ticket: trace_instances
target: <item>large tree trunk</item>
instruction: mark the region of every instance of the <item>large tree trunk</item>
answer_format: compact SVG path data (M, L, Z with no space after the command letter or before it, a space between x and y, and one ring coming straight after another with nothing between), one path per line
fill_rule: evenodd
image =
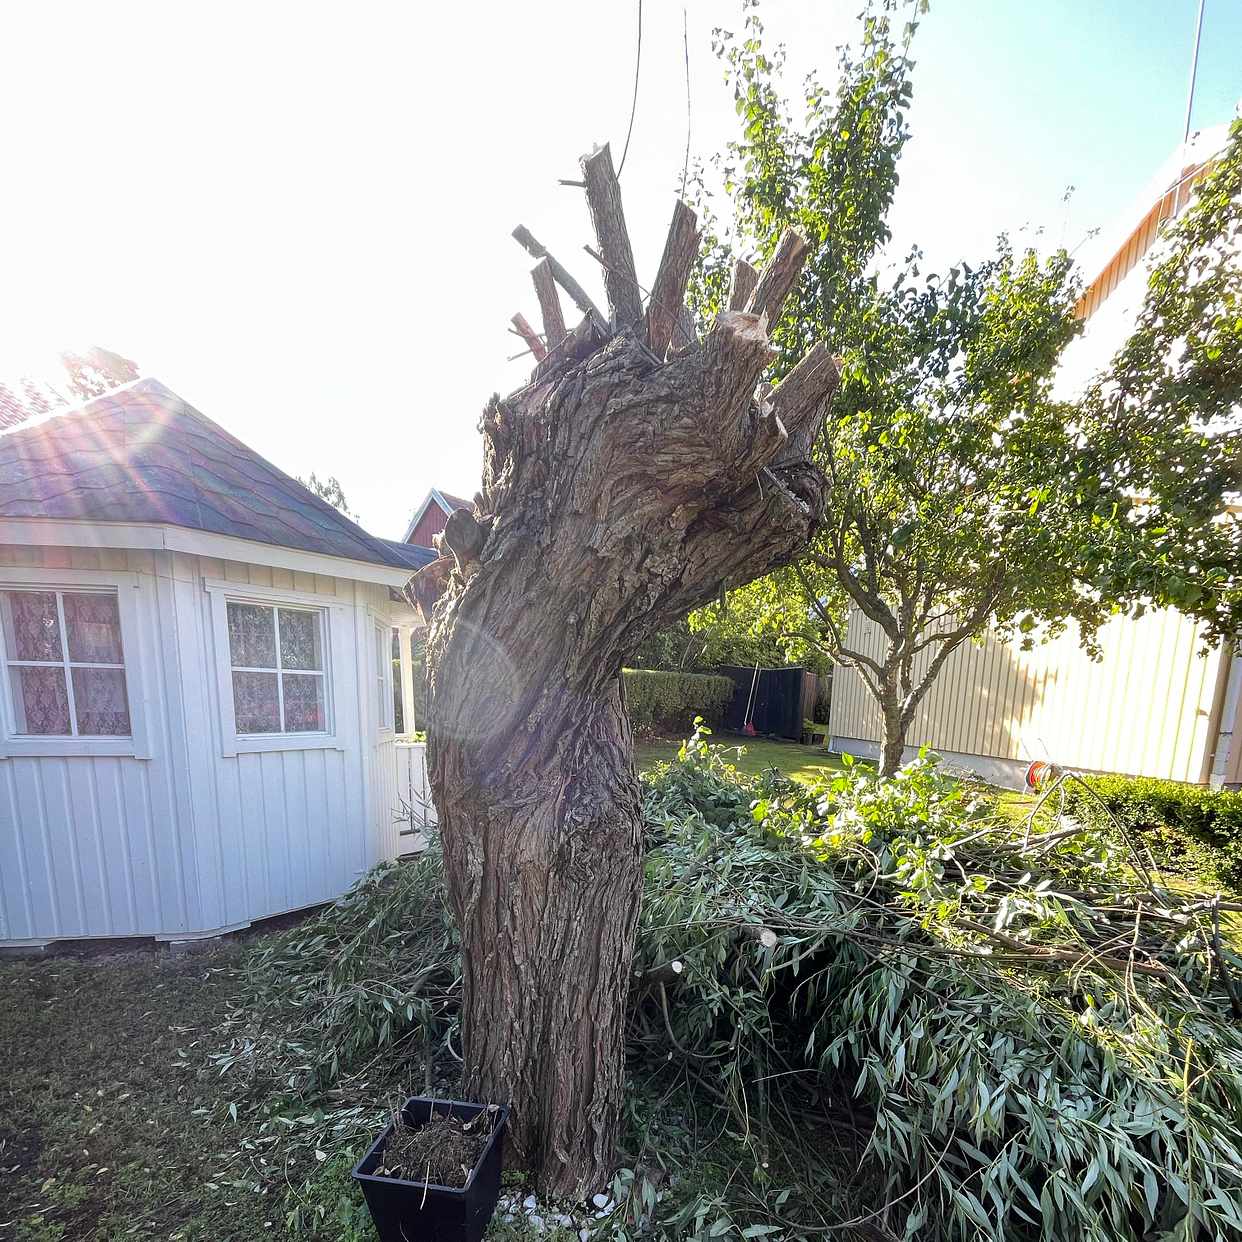
M655 629L716 595L722 584L744 582L787 562L804 547L823 509L825 482L807 458L837 374L826 348L818 345L758 407L755 384L773 356L766 335L800 269L806 247L790 233L742 309L723 312L703 342L689 339L682 298L698 241L693 213L679 203L652 296L658 304L642 308L608 147L583 161L587 194L603 259L611 314L606 318L524 229L519 239L542 260L535 273L548 339L531 384L484 411L485 477L474 510L454 513L442 537L444 556L416 578L412 591L425 611L436 598L429 642L429 772L441 823L451 903L463 937L465 1088L477 1097L513 1103L512 1139L518 1157L549 1194L582 1194L609 1179L623 1086L625 1010L641 876L641 809L620 679L622 663ZM549 274L587 311L581 327L565 336L547 302Z

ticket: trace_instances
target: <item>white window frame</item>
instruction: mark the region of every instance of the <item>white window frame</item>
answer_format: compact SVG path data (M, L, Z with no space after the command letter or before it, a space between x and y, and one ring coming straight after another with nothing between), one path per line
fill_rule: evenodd
M395 735L395 697L391 654L393 627L389 620L372 611L371 616L373 624L372 641L377 666L372 679L376 698L376 728L378 733L385 735Z
M204 579L204 587L209 597L215 649L222 754L226 757L247 753L319 749L345 749L340 736L341 715L340 704L348 702L349 679L342 635L346 632L343 604L337 597L209 579ZM233 669L227 622L227 605L231 602L320 613L326 730L319 732L238 733L233 694ZM278 693L284 694L277 672Z
M0 759L24 757L87 756L117 756L147 759L151 757L146 726L147 703L138 651L140 628L138 601L140 589L139 575L133 573L66 569L0 567L0 590L63 592L101 591L114 594L117 598L121 643L131 730L128 736L18 734L13 698L14 686L2 630L0 638ZM62 665L70 678L69 667L83 667L83 663L68 660L68 639L61 617ZM73 709L72 686L67 687L71 713Z

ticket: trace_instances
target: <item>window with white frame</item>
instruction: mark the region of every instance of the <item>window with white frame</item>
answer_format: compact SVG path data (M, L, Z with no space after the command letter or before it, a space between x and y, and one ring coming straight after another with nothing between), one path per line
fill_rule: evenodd
M123 738L132 734L118 598L116 590L8 589L0 590L0 627L15 734L19 736L70 738Z
M229 600L227 604L227 628L236 733L240 735L323 733L328 730L328 697L323 610Z
M394 726L394 699L391 650L392 646L392 629L377 622L374 628L376 668L377 714L378 727L382 730L392 730Z

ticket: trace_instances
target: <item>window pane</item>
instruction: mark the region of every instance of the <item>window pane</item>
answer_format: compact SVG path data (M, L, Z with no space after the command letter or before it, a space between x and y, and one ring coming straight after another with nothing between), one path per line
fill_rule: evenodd
M48 661L62 660L61 644L55 592L7 591L0 594L0 619L3 623L6 650L10 659Z
M265 673L233 672L233 687L236 724L238 734L265 733L281 732L276 673Z
M320 644L319 614L312 612L280 608L279 612L281 664L283 668L309 670L323 670Z
M283 688L286 732L323 732L326 728L322 676L287 674L283 676Z
M125 672L120 669L73 668L71 672L73 681L74 701L78 733L82 735L105 736L128 736L132 732L127 702ZM66 624L72 635L72 626L66 613Z
M118 601L116 595L100 593L66 593L62 596L70 660L94 663L110 663L119 664L123 662Z
M13 691L17 733L35 735L71 735L67 692L63 668L9 666L9 670Z
M274 609L257 605L229 602L227 606L231 665L246 667L276 668L276 660Z
M376 626L375 633L377 683L378 698L377 703L379 727L385 729L392 727L392 696L388 690L388 679L391 665L390 646L386 629Z

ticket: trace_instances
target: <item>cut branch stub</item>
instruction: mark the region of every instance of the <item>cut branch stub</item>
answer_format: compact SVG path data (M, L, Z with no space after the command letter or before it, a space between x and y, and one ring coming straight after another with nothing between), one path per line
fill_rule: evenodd
M608 329L608 320L582 287L561 263L521 224L513 230L512 236L536 259L546 259L556 280L583 313L593 320L600 333L606 336Z
M609 145L605 143L600 149L581 159L586 195L600 253L605 265L605 287L615 327L622 328L638 322L642 315L642 298L638 283L634 259L623 210L620 188L613 165Z
M839 366L825 345L817 343L782 380L772 394L770 400L771 409L783 422L789 437L786 457L790 459L804 459L808 457L815 437L822 423L822 408L835 392L839 377Z
M549 260L545 257L538 262L532 270L532 279L539 302L545 338L549 351L556 351L566 337L566 329L559 297L555 285L555 278Z
M704 379L704 432L710 444L717 446L720 457L731 464L751 458L757 431L751 412L752 398L757 378L775 356L761 318L744 312L722 311L702 345L702 363Z
M727 309L733 310L744 310L759 280L759 273L747 260L740 258L735 261Z
M518 334L525 342L537 361L542 361L546 356L548 351L542 339L521 313L513 315L511 321Z
M699 344L699 339L693 315L688 307L683 303L678 312L677 327L670 348L670 353L674 354L678 352L696 348Z
M774 326L787 296L798 278L807 256L807 241L798 233L790 228L782 236L773 257L765 267L746 307L753 314L765 317L765 323L770 327Z
M689 275L697 255L701 235L697 227L697 215L679 199L675 206L664 250L648 306L646 320L648 344L657 358L664 359L671 342L683 346L687 341L674 341L674 334L679 325Z

